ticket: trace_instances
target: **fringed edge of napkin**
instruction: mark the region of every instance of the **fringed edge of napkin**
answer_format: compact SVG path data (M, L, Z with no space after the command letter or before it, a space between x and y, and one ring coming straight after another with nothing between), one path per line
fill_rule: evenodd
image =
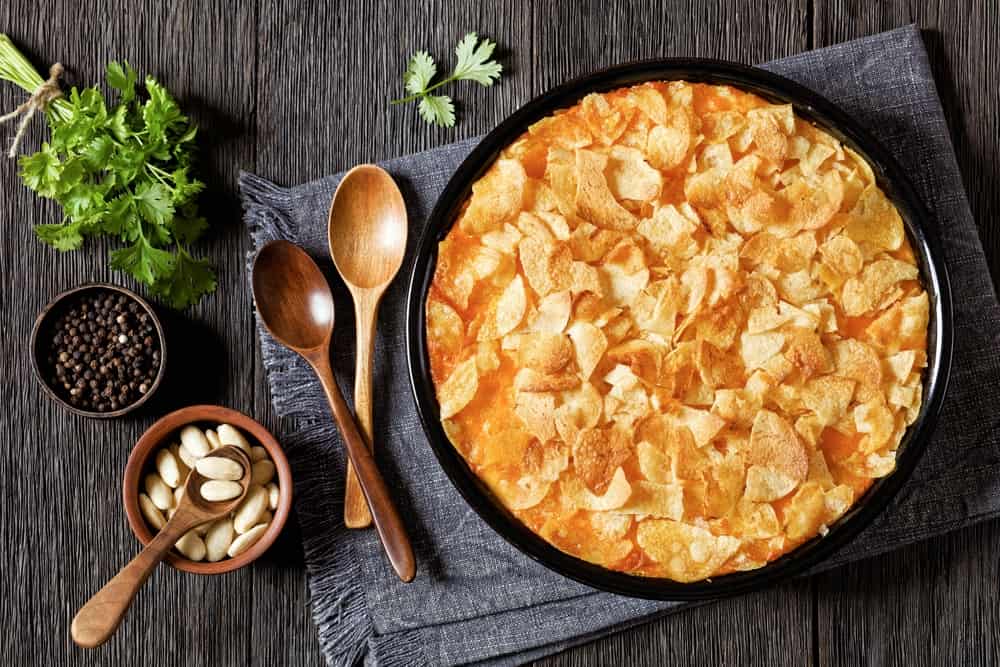
M331 444L337 439L331 422L302 423L307 414L323 414L326 408L314 378L305 363L278 364L277 344L263 328L255 314L271 399L278 415L297 419L294 428L283 433L282 443L292 469L295 482L294 507L301 530L312 616L317 629L319 642L330 664L352 665L361 661L375 632L362 585L363 575L360 563L349 541L337 537L342 529L342 501L344 490L343 454ZM239 183L244 203L244 219L257 248L271 240L283 239L295 241L297 236L289 191L255 175L240 173ZM315 569L308 564L334 562L338 566L330 570ZM276 391L278 386L301 387L301 392ZM389 652L401 648L390 640ZM247 259L248 274L252 263L252 253ZM316 465L326 459L328 464Z

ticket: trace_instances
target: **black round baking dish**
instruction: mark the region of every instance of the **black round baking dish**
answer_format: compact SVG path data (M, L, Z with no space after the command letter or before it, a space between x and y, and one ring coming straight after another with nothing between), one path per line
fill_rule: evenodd
M419 244L408 291L406 336L409 373L416 405L431 447L444 470L465 499L495 531L524 553L560 574L596 588L630 596L666 600L699 600L745 593L809 571L852 540L884 510L912 472L929 441L939 415L951 368L953 326L950 288L943 254L928 214L901 167L873 137L844 112L815 92L775 74L735 63L700 59L663 59L620 65L568 82L530 101L486 136L457 169L438 200ZM829 531L759 569L691 583L637 576L606 569L562 552L524 526L496 500L448 440L439 420L439 408L430 374L425 322L425 300L436 266L438 245L452 226L473 185L502 151L533 123L557 110L573 105L590 92L602 92L647 81L678 80L737 86L776 103L792 103L798 115L827 131L866 158L874 170L878 184L899 209L931 303L923 404L919 415L905 435L898 450L896 471L876 483Z

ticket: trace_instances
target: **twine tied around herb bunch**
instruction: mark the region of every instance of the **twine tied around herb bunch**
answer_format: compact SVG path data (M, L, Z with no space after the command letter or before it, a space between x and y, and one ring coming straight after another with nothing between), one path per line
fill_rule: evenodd
M59 86L59 78L64 72L63 66L59 63L54 63L49 70L49 78L38 86L26 101L20 105L13 111L0 117L0 124L5 123L23 114L8 154L9 159L16 157L19 145L29 123L36 111L44 112L49 104L64 95Z

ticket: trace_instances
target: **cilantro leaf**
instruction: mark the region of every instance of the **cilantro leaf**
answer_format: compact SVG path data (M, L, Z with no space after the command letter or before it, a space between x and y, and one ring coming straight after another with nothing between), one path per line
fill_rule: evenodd
M150 286L170 275L174 269L175 258L170 252L153 247L142 235L132 245L113 251L110 255L110 266L115 269L126 271L138 280Z
M390 101L393 105L417 101L419 115L428 123L446 127L453 127L455 123L455 112L452 98L446 95L431 95L432 91L451 82L466 80L489 86L499 79L502 71L501 65L491 59L496 44L487 39L481 41L474 31L465 35L454 50L458 61L451 75L438 83L431 83L437 73L437 66L428 52L423 50L415 52L409 59L403 75L403 83L408 96Z
M451 128L455 123L454 105L450 97L441 95L426 95L422 97L418 106L418 110L422 118L429 123Z
M490 59L496 45L485 38L477 47L478 35L474 32L469 32L459 43L455 50L458 61L451 77L457 80L471 80L486 86L491 86L495 80L499 79L502 69L500 64Z
M39 239L44 242L63 252L68 251L75 250L81 247L83 240L79 223L71 223L67 224L44 224L36 225L34 230Z
M422 93L428 86L436 74L437 70L436 64L427 51L420 50L414 53L410 58L407 69L404 73L404 87L409 93L418 94Z
M153 289L164 298L172 306L176 308L183 308L196 303L204 295L216 290L216 279L215 274L207 260L193 258L183 248L179 248L172 273L168 280L164 280L154 285Z
M129 103L135 96L135 84L137 80L137 74L127 61L123 61L125 66L117 62L113 61L108 63L106 70L106 78L108 85L119 91L122 103Z
M25 185L43 197L52 199L62 207L62 222L35 226L37 238L63 252L78 249L89 236L111 236L126 244L109 254L111 268L127 272L177 308L191 305L216 287L216 278L207 260L194 258L186 247L202 236L209 224L197 211L197 199L205 184L193 176L196 129L167 89L150 76L144 80L144 88L137 88L138 75L127 62L110 62L105 71L108 86L118 91L117 104L110 109L98 87L72 88L45 115L52 134L38 152L20 158L20 175ZM436 74L432 61L429 75L423 68L420 80L428 82ZM26 60L20 66L31 67Z
M146 221L158 225L166 225L174 215L174 209L169 191L161 183L142 182L136 189L134 199L138 212Z

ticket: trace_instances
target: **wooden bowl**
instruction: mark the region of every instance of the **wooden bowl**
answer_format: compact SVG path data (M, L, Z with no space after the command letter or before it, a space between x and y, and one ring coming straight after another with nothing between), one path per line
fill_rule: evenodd
M165 373L167 358L167 349L166 338L161 321L149 303L133 291L123 287L106 283L90 283L58 293L41 311L37 316L31 332L29 345L33 375L49 398L64 408L75 414L91 418L111 418L121 416L135 410L147 402L159 388ZM122 294L138 304L151 318L157 335L160 353L160 365L152 385L147 392L137 400L117 410L104 412L83 410L72 405L51 385L42 370L51 328L56 318L76 299L91 291L106 291Z
M134 534L145 546L152 540L154 533L145 521L138 504L138 497L144 475L154 467L153 459L160 448L179 441L179 430L191 423L206 427L227 423L239 429L251 444L264 446L274 464L280 492L278 504L269 527L255 544L239 556L214 562L197 562L189 560L172 550L164 560L179 570L199 574L218 574L238 569L255 560L273 544L285 525L292 503L292 475L286 456L276 439L258 422L238 411L226 407L209 405L193 405L170 413L155 422L139 439L132 451L126 465L123 483L123 500L128 521Z

